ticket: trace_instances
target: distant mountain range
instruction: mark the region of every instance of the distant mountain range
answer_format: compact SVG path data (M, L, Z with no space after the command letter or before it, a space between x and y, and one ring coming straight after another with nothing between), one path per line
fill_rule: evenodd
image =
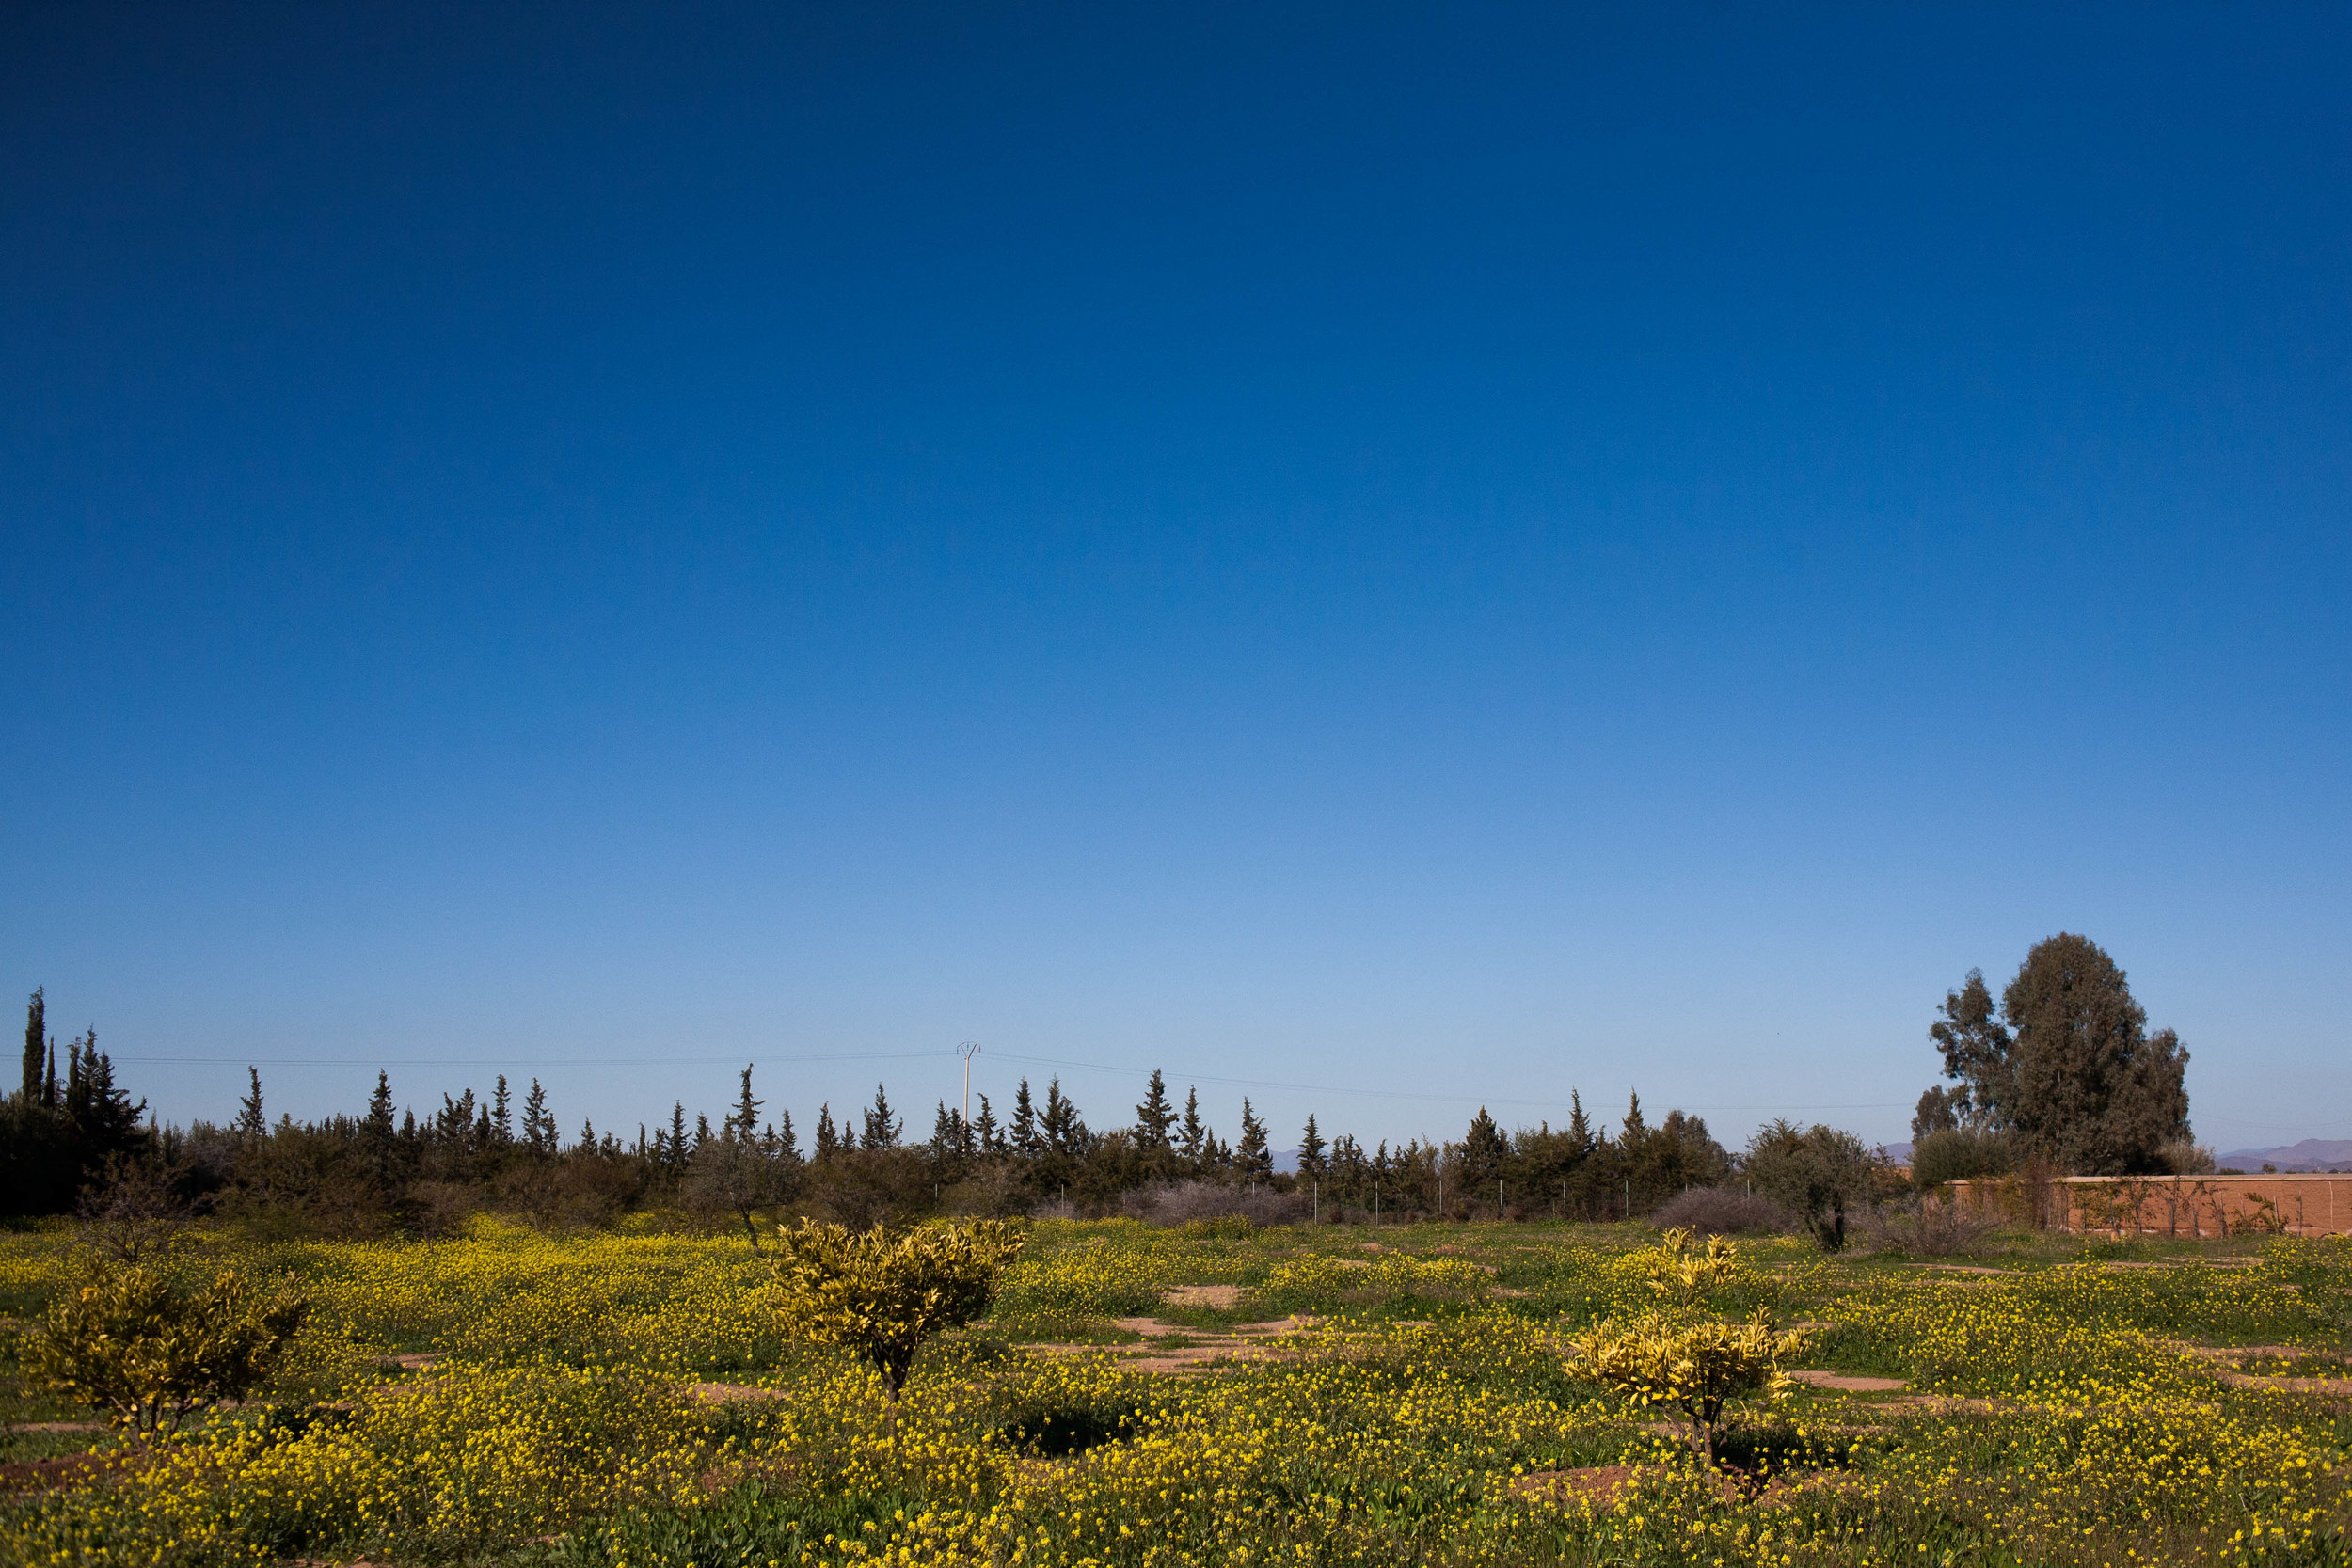
M2240 1149L2217 1155L2217 1165L2256 1174L2265 1163L2283 1172L2305 1171L2352 1171L2352 1140L2306 1139L2292 1146L2265 1149ZM1891 1163L1908 1164L1914 1145L1908 1140L1881 1146ZM1273 1153L1273 1165L1278 1172L1296 1173L1298 1151L1292 1150Z
M2282 1172L2301 1171L2352 1170L2352 1140L2305 1139L2294 1145L2264 1149L2240 1149L2217 1155L2217 1165L2256 1173L2267 1163Z
M2352 1140L2306 1139L2295 1145L2265 1149L2240 1149L2217 1155L2217 1165L2251 1173L2258 1172L2265 1163L2274 1165L2280 1172L2307 1171L2352 1171ZM1908 1163L1913 1148L1910 1141L1883 1145L1886 1155L1897 1164Z

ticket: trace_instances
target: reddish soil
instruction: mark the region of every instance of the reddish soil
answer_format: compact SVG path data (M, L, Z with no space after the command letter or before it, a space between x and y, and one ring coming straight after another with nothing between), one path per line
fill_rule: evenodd
M690 1386L690 1392L700 1402L714 1403L779 1400L786 1397L784 1391L772 1388L718 1383L697 1383Z
M1182 1307L1198 1307L1219 1310L1230 1310L1237 1305L1243 1293L1243 1287L1232 1285L1185 1285L1169 1288L1164 1298L1170 1305Z
M103 1455L85 1454L36 1460L0 1463L0 1495L33 1494L103 1481L110 1473L125 1466L135 1455L126 1452Z
M1824 1370L1801 1370L1790 1371L1788 1375L1796 1381L1820 1388L1847 1392L1895 1392L1907 1389L1910 1385L1903 1379L1841 1374Z

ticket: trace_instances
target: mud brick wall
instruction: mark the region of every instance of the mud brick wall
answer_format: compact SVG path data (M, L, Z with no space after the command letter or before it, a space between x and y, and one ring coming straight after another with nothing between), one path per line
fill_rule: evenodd
M2084 1233L2199 1238L2246 1234L2352 1235L2352 1174L2265 1175L2125 1178L2057 1178L2036 1187L2023 1178L1952 1182L1952 1201L1967 1211L1993 1212L2028 1222L2038 1214L2044 1225Z

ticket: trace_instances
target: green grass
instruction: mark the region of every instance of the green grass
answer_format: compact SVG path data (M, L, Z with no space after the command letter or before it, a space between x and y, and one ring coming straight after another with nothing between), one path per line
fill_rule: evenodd
M1041 1225L992 1318L925 1351L894 1439L862 1375L833 1354L790 1344L759 1311L765 1272L737 1237L542 1238L493 1228L465 1243L352 1247L212 1236L199 1261L306 1282L320 1297L304 1350L260 1407L211 1422L245 1444L169 1482L172 1531L140 1522L141 1486L21 1498L0 1507L0 1554L73 1563L261 1564L271 1551L388 1561L634 1566L873 1561L891 1540L935 1561L1095 1562L1144 1568L1248 1561L1637 1565L1699 1562L2047 1564L2352 1562L2352 1400L2225 1386L2220 1365L2183 1354L2176 1341L2287 1346L2246 1371L2340 1377L2352 1363L2352 1245L2249 1240L2102 1242L2000 1231L1958 1263L2005 1272L1974 1275L1863 1248L1828 1259L1791 1240L1748 1243L1749 1277L1714 1294L1715 1310L1820 1323L1799 1365L1914 1381L1901 1396L1797 1391L1777 1408L1739 1411L1723 1444L1730 1469L1783 1482L1759 1497L1702 1476L1659 1420L1575 1378L1562 1347L1597 1319L1644 1311L1650 1299L1628 1257L1656 1240L1641 1227L1542 1224L1164 1232L1120 1223ZM422 1490L393 1513L416 1522L476 1507L479 1527L374 1526L326 1512L341 1466L383 1459L382 1486L423 1488L461 1453L499 1452L532 1406L468 1403L470 1380L533 1366L573 1369L575 1418L621 1446L595 1462L516 1471L547 1499L509 1520L489 1498L434 1505ZM1295 1353L1204 1375L1156 1377L1120 1369L1118 1351L1147 1348L1113 1320L1149 1314L1180 1330L1149 1342L1170 1350L1291 1312L1326 1321ZM44 1459L112 1446L111 1436L24 1430L76 1414L23 1384L8 1337L0 1337L0 1460ZM33 1314L66 1280L64 1231L0 1233L0 1297ZM596 1402L697 1379L773 1385L788 1398L696 1407L655 1426ZM1522 1497L1514 1474L1636 1464L1626 1505L1598 1511ZM360 1413L390 1388L423 1402L417 1422L379 1433ZM1232 1307L1163 1304L1182 1285L1237 1286ZM449 1357L430 1372L385 1369L389 1354L429 1348ZM604 1484L637 1465L673 1478L640 1494ZM266 1509L239 1466L276 1464ZM1101 1346L1093 1356L1033 1356L1034 1344Z

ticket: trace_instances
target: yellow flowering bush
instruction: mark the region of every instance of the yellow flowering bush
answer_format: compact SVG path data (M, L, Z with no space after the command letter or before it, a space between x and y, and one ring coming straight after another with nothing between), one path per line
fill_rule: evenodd
M1801 1333L1776 1331L1761 1315L1740 1323L1711 1318L1681 1321L1660 1314L1623 1326L1604 1321L1578 1341L1571 1369L1644 1407L1670 1406L1681 1412L1689 1427L1688 1442L1700 1458L1711 1464L1725 1403L1760 1391L1769 1400L1781 1399L1793 1387L1779 1363L1803 1344Z
M1688 1229L1665 1230L1657 1248L1634 1254L1632 1259L1645 1276L1645 1283L1655 1295L1677 1306L1692 1306L1711 1291L1741 1282L1748 1275L1739 1257L1737 1245L1727 1236L1710 1235L1701 1240Z
M257 1302L246 1278L224 1271L202 1290L190 1290L149 1267L101 1264L53 1307L32 1335L24 1365L36 1380L74 1402L109 1413L117 1423L144 1436L175 1433L189 1414L244 1395L265 1381L308 1308L303 1299L286 1292Z
M987 1220L925 1227L895 1233L880 1226L862 1234L804 1219L798 1226L779 1227L774 1274L784 1288L779 1311L789 1328L813 1342L848 1348L870 1363L880 1376L894 1413L917 1350L941 1331L964 1325L989 1309L998 1268L1025 1243L1019 1231L1002 1222Z

